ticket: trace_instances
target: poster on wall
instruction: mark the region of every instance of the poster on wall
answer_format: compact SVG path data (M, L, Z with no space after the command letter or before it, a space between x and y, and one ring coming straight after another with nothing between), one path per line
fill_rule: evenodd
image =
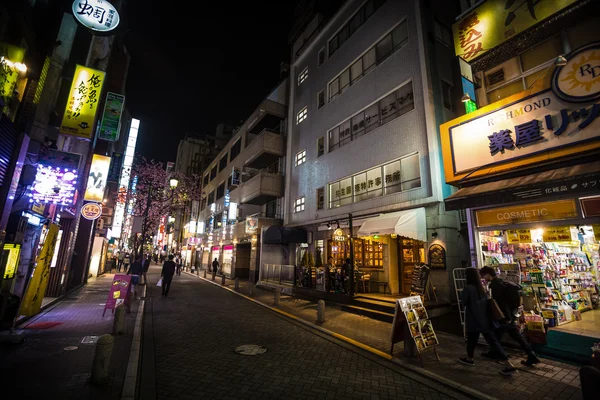
M247 234L252 234L256 233L258 226L258 216L255 215L246 217L245 232Z

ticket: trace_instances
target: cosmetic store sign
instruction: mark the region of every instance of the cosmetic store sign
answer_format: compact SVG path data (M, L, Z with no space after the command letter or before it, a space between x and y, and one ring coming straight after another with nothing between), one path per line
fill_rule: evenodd
M562 220L579 217L575 200L560 200L560 201L537 203L477 211L476 214L477 226L484 227L508 225L534 222Z

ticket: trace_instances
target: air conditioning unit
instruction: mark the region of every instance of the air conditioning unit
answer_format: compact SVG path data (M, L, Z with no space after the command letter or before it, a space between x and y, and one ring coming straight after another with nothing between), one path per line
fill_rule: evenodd
M460 211L459 209L459 220L461 224L467 224L467 213L465 209L461 209Z

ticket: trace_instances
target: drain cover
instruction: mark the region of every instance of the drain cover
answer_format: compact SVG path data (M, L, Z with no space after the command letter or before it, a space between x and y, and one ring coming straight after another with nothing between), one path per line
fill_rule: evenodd
M267 348L263 346L257 345L248 344L246 345L242 345L235 348L234 350L237 354L249 356L261 355L267 352Z
M78 348L78 346L68 346L62 349L66 351L71 351L79 349Z
M100 336L86 336L82 339L81 343L84 344L95 344Z

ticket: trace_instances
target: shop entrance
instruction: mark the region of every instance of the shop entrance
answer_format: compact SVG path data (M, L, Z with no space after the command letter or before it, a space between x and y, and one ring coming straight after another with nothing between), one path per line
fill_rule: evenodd
M236 277L245 278L249 277L250 264L251 252L251 243L244 243L236 246L235 274Z
M410 291L412 279L412 275L415 263L421 262L425 262L424 242L404 237L397 237L398 261L398 265L400 281L400 290L402 294L410 295Z

